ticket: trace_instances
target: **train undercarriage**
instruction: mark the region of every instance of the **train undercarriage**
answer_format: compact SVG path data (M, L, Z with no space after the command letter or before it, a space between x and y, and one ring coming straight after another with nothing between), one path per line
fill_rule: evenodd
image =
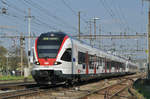
M87 74L89 75L83 74L78 74L74 75L70 74L62 74L62 72L58 70L59 71L49 70L34 70L33 72L32 70L32 75L33 77L37 83L38 84L42 84L40 85L47 84L55 84L61 82L63 82L70 85L77 82L85 81L95 79L100 79L112 77L116 77L131 74L129 73L110 73L94 74Z

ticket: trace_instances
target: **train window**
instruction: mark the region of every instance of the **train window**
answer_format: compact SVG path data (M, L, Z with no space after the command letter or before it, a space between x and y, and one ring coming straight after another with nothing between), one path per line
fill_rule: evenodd
M57 55L60 47L62 43L63 39L63 37L57 37L53 36L55 37L49 37L45 36L43 37L39 37L37 41L37 47L38 57L41 58L56 58Z
M71 58L72 54L71 48L70 48L66 49L66 50L63 54L61 58L61 60L71 62Z
M102 57L101 61L101 63L102 61L101 66L104 66L104 59Z
M98 66L102 66L102 62L103 62L102 58L98 57Z
M116 68L117 64L117 62L113 61L113 63L112 67Z
M78 64L84 64L85 62L85 53L81 52L78 52Z
M89 57L89 67L90 69L94 69L94 65L95 57L94 55L88 55Z
M111 68L110 67L110 62L107 62L107 69Z
M84 62L83 67L84 70L86 68L86 64Z

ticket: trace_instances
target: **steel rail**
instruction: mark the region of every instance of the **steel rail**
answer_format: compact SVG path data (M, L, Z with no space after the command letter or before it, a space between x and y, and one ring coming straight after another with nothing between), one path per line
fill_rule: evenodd
M133 81L131 80L132 78L141 78L141 76L131 77L131 78L129 77L129 78L122 78L123 80L112 85L110 85L99 89L97 89L93 91L88 91L88 93L85 95L84 96L80 97L81 99L84 99L85 97L87 97L93 94L99 94L99 92L104 91L105 92L105 94L103 94L104 95L105 99L110 99L117 95L118 94L125 90L126 88L130 87L132 84L132 83L128 85L128 84L123 84L124 83L128 81ZM116 92L112 95L111 96L108 94L108 91L113 87L117 86L117 85L122 85L123 84L123 85L126 85L125 87L118 91ZM105 91L105 90L107 90ZM107 98L107 97L109 97ZM106 97L105 96L106 96Z
M9 92L3 93L0 94L0 99L5 99L17 97L29 95L34 94L42 91L40 90L37 89L37 88L34 88L30 89L26 89L13 91Z
M34 87L38 86L37 85L34 81L29 81L31 82L20 82L6 83L1 83L0 86L0 90L5 91L12 90L16 90L16 89L20 90L18 89L23 89L31 86Z
M0 93L0 99L6 99L13 98L17 98L23 96L32 96L34 94L43 93L43 94L50 91L52 90L50 89L62 87L62 84L57 84L55 85L43 86L39 86L37 87L24 89L12 91L10 92Z

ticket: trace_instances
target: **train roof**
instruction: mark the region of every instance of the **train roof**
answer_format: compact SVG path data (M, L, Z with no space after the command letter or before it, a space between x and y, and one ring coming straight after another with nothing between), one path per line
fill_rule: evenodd
M71 37L71 39L85 48L90 49L88 50L95 52L93 53L99 52L96 54L102 54L100 55L104 58L110 59L112 61L117 61L122 63L126 63L124 62L128 61L122 58L109 53L105 51L95 47L93 47L85 42L81 41L80 41L77 39Z
M67 34L63 32L46 32L48 33L43 33L38 37L47 37L54 36L65 37Z

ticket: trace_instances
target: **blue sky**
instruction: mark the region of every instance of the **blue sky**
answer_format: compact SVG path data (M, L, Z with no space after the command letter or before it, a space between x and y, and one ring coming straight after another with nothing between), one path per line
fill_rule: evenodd
M15 29L0 29L1 33L0 35L20 35L21 31L24 35L28 35L27 31L28 27L28 22L26 18L24 17L28 15L28 8L31 8L31 14L33 17L31 21L31 29L32 35L40 35L40 33L51 31L58 31L60 30L72 35L76 35L77 34L78 24L78 11L81 11L81 32L85 34L89 34L89 26L87 23L89 20L95 16L100 18L100 20L97 20L97 34L98 32L98 28L100 24L102 30L101 34L107 34L112 31L112 34L118 34L121 32L125 32L128 34L135 34L136 32L141 33L146 33L147 31L147 24L148 14L147 16L148 11L147 6L148 6L146 2L144 2L142 6L142 0L0 0L0 8L7 8L7 15L0 14L0 25L6 25L16 27ZM103 41L105 40L101 41L107 45L107 42L113 43L119 42L117 41ZM146 41L140 40L139 39L140 45L144 45ZM136 44L136 40L131 41L130 39L129 42L133 42L133 45L131 44L131 48L132 46ZM12 43L11 41L6 45L10 46ZM120 41L121 44L125 42L127 42L123 40L124 41ZM125 46L130 44L127 43Z
M97 21L97 24L101 24L102 26L102 30L106 32L117 32L115 33L127 31L128 33L135 32L146 32L147 18L147 13L146 4L145 2L143 8L142 5L142 0L12 0L2 0L7 3L5 4L1 2L1 7L4 7L8 9L8 16L4 15L0 16L1 25L5 25L3 24L10 25L14 25L18 27L17 29L21 32L27 32L27 19L25 22L25 16L27 16L28 12L28 8L31 8L31 13L34 17L32 20L31 25L32 32L35 32L36 34L40 33L44 31L45 32L49 30L53 30L53 27L63 31L76 33L77 31L78 19L77 18L78 11L81 11L81 31L85 33L88 29L87 28L87 24L86 22L95 16L100 18L101 19ZM42 26L41 22L37 21L37 19L49 25ZM129 27L131 29L126 29ZM16 18L14 17L12 16L16 16ZM51 28L47 26L51 26ZM37 23L39 24L34 24Z

